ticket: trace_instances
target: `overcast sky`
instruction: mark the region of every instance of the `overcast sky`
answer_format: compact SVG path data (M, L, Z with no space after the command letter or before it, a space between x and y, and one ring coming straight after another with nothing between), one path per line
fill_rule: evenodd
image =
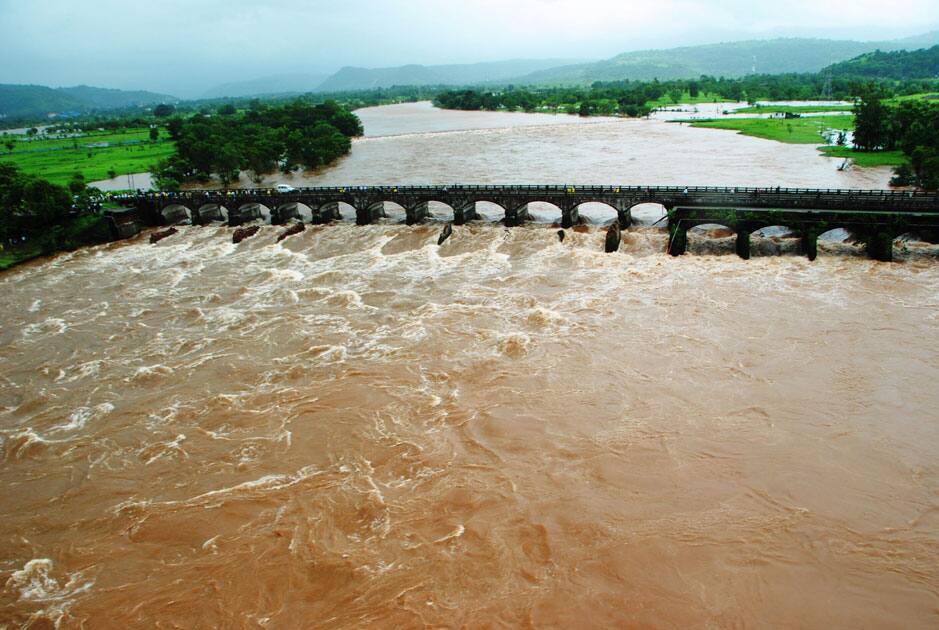
M514 58L606 58L625 51L752 38L802 36L879 40L924 33L939 26L939 0L781 0L437 0L0 0L0 83L31 83L56 86L83 84L130 89L148 89L185 97L197 96L216 84L284 73L329 73L344 65L379 67L406 64L466 63Z

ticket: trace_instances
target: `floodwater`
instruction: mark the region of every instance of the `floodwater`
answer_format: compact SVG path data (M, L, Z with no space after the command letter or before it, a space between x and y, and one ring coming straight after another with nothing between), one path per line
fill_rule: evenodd
M648 227L629 230L618 253L602 254L602 229L568 230L564 243L544 224L511 229L480 223L455 228L452 238L438 248L439 223L413 227L385 224L316 226L278 243L274 226L235 246L225 226L189 227L153 246L143 237L32 262L0 275L0 626L315 628L408 627L936 627L939 621L939 263L933 249L906 244L896 264L874 263L849 244L825 243L814 263L793 254L739 260L722 240L693 236L689 256L667 257L663 232ZM390 178L502 181L512 163L517 181L558 181L558 173L608 179L569 159L569 140L600 147L602 123L364 139L329 178L380 181ZM777 157L737 136L716 131L715 145L753 158L734 167L740 185L762 180ZM656 122L654 132L625 121L608 124L610 155L624 155L617 143L690 131ZM811 159L785 165L779 176L822 185L830 174ZM691 183L734 180L722 155L690 170ZM508 136L556 151L527 161L504 152ZM677 177L680 171L651 147L648 168ZM754 240L755 255L788 251L779 237ZM449 149L444 155L418 157L421 145ZM384 162L397 152L411 165Z
M432 108L428 102L357 110L368 135L353 142L353 151L335 166L320 172L271 176L269 183L282 181L297 186L360 184L444 184L458 182L491 183L545 183L649 185L688 185L844 188L887 188L891 174L890 168L837 170L843 160L823 157L813 145L786 144L745 136L727 130L695 128L679 123L653 119L596 119L565 115L447 111ZM402 127L396 135L393 123L400 122ZM245 176L242 186L254 186ZM508 119L518 123L505 127Z

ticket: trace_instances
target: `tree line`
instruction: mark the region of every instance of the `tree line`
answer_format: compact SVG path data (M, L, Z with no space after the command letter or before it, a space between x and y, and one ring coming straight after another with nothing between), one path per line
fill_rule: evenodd
M438 92L433 100L441 108L466 110L551 111L587 116L596 115L618 115L632 117L647 115L655 107L705 97L716 100L755 102L759 100L850 100L868 88L869 81L858 77L805 73L774 75L751 75L739 78L722 78L703 76L696 79L672 80L595 82L589 86L504 88L496 89L451 89ZM874 84L885 96L901 96L935 89L938 81L925 79L904 81L882 80Z
M939 103L918 99L895 102L885 101L885 93L872 85L858 100L855 109L855 121L854 144L857 150L870 152L901 150L910 162L895 169L895 175L891 183L895 185L911 185L930 190L939 189Z
M222 106L215 114L197 114L188 118L176 117L168 119L167 128L170 136L176 143L176 153L158 164L155 171L158 187L162 190L178 190L182 182L208 179L215 174L226 187L236 180L240 171L247 171L255 183L260 183L264 176L279 170L288 173L298 168L313 169L333 163L351 150L351 138L363 135L361 122L356 115L332 101L313 105L298 100L281 106L267 106L258 102L245 111L240 111L230 104Z

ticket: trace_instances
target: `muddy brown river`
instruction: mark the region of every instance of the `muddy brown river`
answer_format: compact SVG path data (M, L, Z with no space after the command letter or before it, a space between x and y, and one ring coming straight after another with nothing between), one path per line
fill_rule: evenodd
M460 227L438 248L439 223L411 227L383 224L317 226L277 243L278 226L234 246L226 226L189 227L153 246L143 237L39 260L0 275L0 627L122 628L623 627L935 628L939 615L939 255L922 243L898 243L896 264L872 262L850 243L823 242L816 262L798 256L788 238L754 238L754 258L740 261L729 238L693 236L688 256L668 258L662 230L633 227L617 253L604 255L602 228L570 229L564 242L544 223L509 229L485 222ZM484 129L468 129L363 139L337 168L312 177L315 182L503 181L628 183L641 175L650 183L881 186L882 171L840 171L812 150L653 121L615 121ZM667 136L671 149L644 139Z

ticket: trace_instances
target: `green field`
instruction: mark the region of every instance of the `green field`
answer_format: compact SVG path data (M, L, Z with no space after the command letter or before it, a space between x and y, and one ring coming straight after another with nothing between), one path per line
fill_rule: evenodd
M856 165L861 167L896 166L907 162L901 151L883 152L858 152L848 147L830 146L818 146L828 141L822 133L829 130L852 130L854 125L854 115L839 116L807 117L795 119L716 119L692 122L692 126L697 127L735 130L744 135L793 144L812 144L817 146L826 156L851 159Z
M675 102L669 95L665 95L655 100L649 101L646 104L650 107L656 108L659 107L670 107L682 105L690 105L708 103L735 102L731 100L721 98L718 94L704 93L699 93L697 97L692 97L688 91L685 91L679 101Z
M823 132L830 130L851 130L854 125L854 115L844 115L842 116L807 117L795 119L772 119L756 118L714 119L695 121L690 124L695 127L735 130L744 135L794 144L819 144L826 141Z
M797 106L775 105L766 105L762 106L752 106L734 110L734 113L769 114L774 113L792 113L796 114L813 113L838 112L850 112L854 109L852 105L813 105Z
M918 101L922 100L939 105L939 93L931 92L929 93L920 93L911 95L895 97L893 98L884 100L883 103L890 105L906 101Z
M140 128L109 132L99 132L75 138L47 138L32 140L18 140L12 153L0 154L0 160L14 163L25 173L39 176L59 184L66 184L75 172L80 172L89 182L108 178L108 171L113 170L119 175L150 171L155 163L173 154L175 150L175 144L166 137L164 129L156 142L149 142L149 128ZM140 141L140 144L94 148L89 148L83 145L106 142L111 143Z
M888 166L893 167L898 166L907 162L906 156L900 151L860 152L848 147L830 146L825 146L818 149L828 157L845 158L852 160L857 166L864 167Z

